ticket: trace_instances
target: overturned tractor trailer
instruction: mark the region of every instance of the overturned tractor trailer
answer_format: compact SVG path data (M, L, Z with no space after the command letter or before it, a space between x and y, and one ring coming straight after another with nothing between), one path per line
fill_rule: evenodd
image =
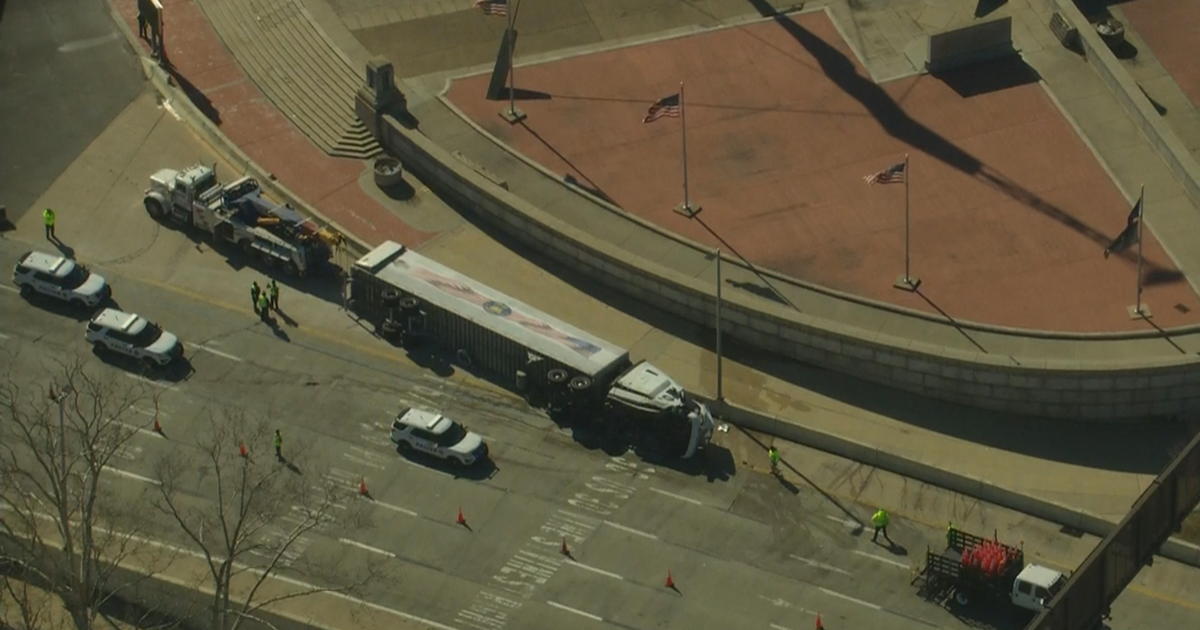
M431 260L390 240L356 261L350 273L350 310L373 323L378 334L402 346L429 342L454 355L455 362L469 369L483 369L499 376L532 404L575 418L605 423L601 428L628 441L635 449L650 448L684 458L690 458L710 441L715 423L707 407L689 396L679 384L645 360L633 364L627 351L578 329Z

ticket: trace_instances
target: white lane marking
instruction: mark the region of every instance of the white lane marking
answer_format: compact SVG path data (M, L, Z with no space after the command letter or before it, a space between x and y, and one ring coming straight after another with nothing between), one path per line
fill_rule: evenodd
M594 567L583 563L575 562L566 562L566 566L573 566L607 576L619 580L624 580L623 576L618 574Z
M792 629L773 623L769 623L769 627L775 630L790 630Z
M608 525L620 530L654 540L658 540L658 536L653 534L622 525L609 520L604 520L603 522Z
M847 526L851 528L858 528L862 526L861 524L855 521L841 518L836 516L830 515L826 515L826 518L835 522L837 522Z
M603 622L603 618L599 616L549 600L545 602L551 606L591 619L598 622Z
M777 607L797 610L805 614L813 615L818 614L817 611L810 610L801 606L795 605L781 598L768 598L760 594L759 598Z
M0 333L0 339L9 339L10 337L9 335L2 333Z
M347 459L360 465L372 467L379 470L385 470L386 466L368 460L363 458L357 457L349 453L343 453L342 456Z
M20 293L19 289L4 284L0 284L0 289L2 289L15 293Z
M802 562L811 566L843 574L851 577L853 574L846 570L814 560L796 555L790 553L789 557Z
M166 389L175 390L177 386L175 384L167 383L163 383L137 375L125 372L125 376L154 386Z
M374 505L388 509L411 516L418 516L417 512L401 507L377 501L374 501Z
M114 420L115 423L138 432L141 433L157 437L161 437L159 434L150 429L147 429L143 427L116 420Z
M118 475L137 480L154 485L162 485L159 480L154 479L116 468L103 464L102 469Z
M218 356L238 362L243 362L243 359L234 355L226 353L198 343L189 343L194 347Z
M854 554L872 559L881 562L889 564L905 569L910 569L909 565L884 557L858 550L851 550Z
M395 609L387 607L340 592L275 573L265 574L262 570L240 562L234 562L233 566L239 569L292 585L313 593L307 597L319 597L323 595L336 598L434 628L441 630L460 630L458 628ZM129 539L145 544L169 550L180 554L207 561L212 561L201 552L135 535L127 535ZM185 583L165 572L157 575L176 584L182 585ZM35 517L45 520L55 520L51 516L34 512ZM99 530L109 534L114 532L99 526L95 526ZM220 560L224 558L215 557Z
M113 31L105 35L91 38L77 40L65 43L59 46L57 50L61 53L66 53L80 51L99 46L114 40L119 36L117 32Z
M824 587L818 587L820 591L824 592L828 595L846 600L870 608L877 610L881 610L882 607L876 604L847 595L841 593Z
M649 487L649 490L665 496L667 496L697 505L704 505L701 501L654 487Z
M375 547L353 540L345 538L339 538L338 541L342 543L354 546L365 550L371 552L393 558L398 557L395 553Z

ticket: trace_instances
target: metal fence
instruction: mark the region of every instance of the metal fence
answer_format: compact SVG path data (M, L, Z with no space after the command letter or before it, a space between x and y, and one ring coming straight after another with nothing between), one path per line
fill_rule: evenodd
M1151 564L1157 550L1194 508L1200 498L1200 434L1197 434L1181 452L1147 488L1115 530L1101 542L1070 577L1065 587L1056 595L1047 608L1028 625L1026 630L1092 630L1100 627L1109 607L1144 565Z

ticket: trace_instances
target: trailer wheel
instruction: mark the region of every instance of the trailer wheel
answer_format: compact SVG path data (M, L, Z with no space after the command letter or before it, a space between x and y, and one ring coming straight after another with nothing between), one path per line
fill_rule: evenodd
M577 393L586 391L591 387L592 383L591 379L588 377L580 375L581 376L576 376L570 379L568 383L568 389Z
M961 606L965 606L969 605L970 601L970 597L964 591L960 590L956 590L954 595L954 599L957 604Z
M162 204L158 199L151 197L144 198L144 205L149 215L157 221L161 221L163 219L165 212Z
M420 308L420 300L413 296L406 296L399 299L398 305L400 309L406 312L410 312L415 311Z
M554 384L561 384L569 380L569 374L565 369L559 368L554 368L547 371L546 377L548 382Z
M386 288L381 293L381 303L385 308L394 306L400 301L400 294L396 289L390 288Z

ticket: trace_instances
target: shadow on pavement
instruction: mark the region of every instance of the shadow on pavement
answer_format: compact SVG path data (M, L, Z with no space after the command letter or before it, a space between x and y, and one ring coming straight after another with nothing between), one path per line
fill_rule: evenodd
M1005 57L941 72L932 73L932 76L944 82L960 96L966 98L1036 82L1041 78L1038 72L1024 61L1017 53Z
M746 0L762 16L772 19L815 59L826 77L845 93L859 102L887 133L897 140L947 165L984 182L1018 202L1056 221L1094 242L1100 248L1108 244L1110 236L1086 223L987 165L954 143L910 116L891 96L868 76L860 74L853 60L799 24L789 14L781 14L765 0ZM979 65L964 67L960 72L974 72ZM1153 263L1145 263L1158 269Z
M1007 3L1007 0L978 0L974 14L976 18L984 17L1003 5Z
M169 60L165 59L162 66L169 75L171 80L180 87L188 98L204 116L215 124L220 125L222 120L219 112L208 97L173 66Z

